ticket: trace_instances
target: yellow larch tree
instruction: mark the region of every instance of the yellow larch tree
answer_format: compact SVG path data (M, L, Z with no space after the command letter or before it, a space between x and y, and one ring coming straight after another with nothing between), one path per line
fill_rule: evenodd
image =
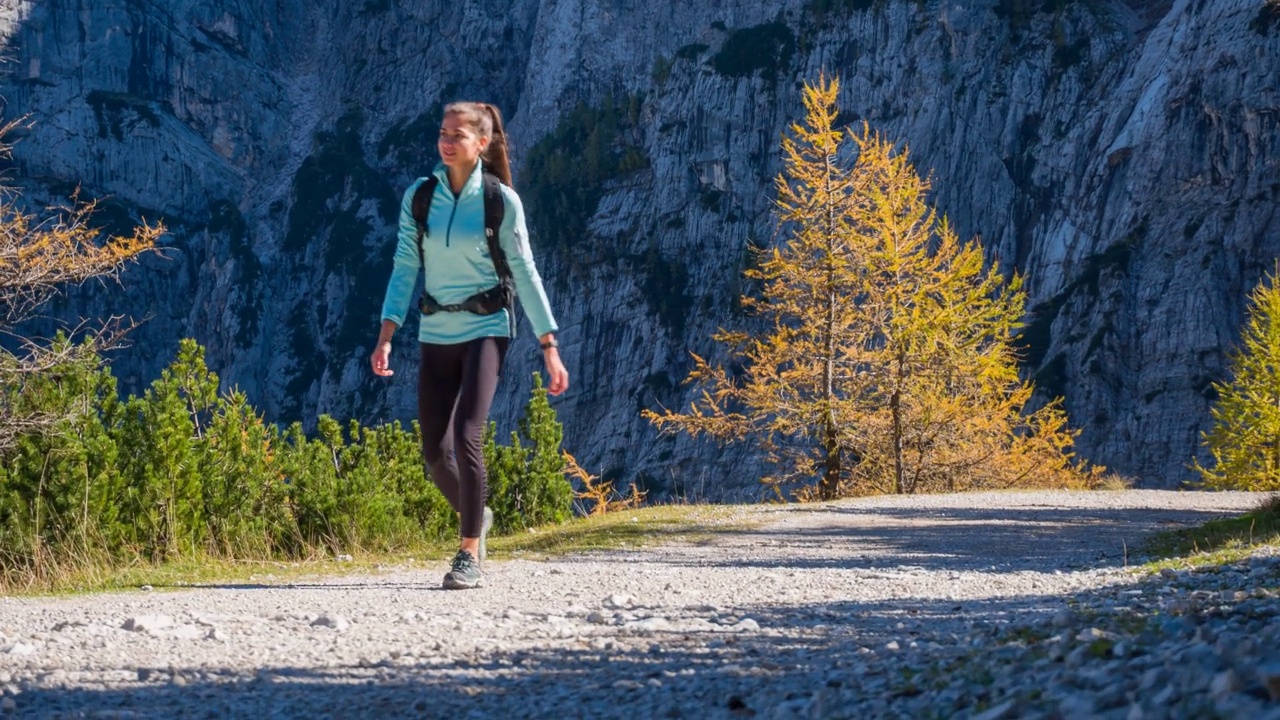
M23 404L23 388L30 377L92 355L116 342L126 329L120 322L108 320L96 327L80 326L90 337L89 343L53 342L21 336L16 329L66 284L117 276L125 264L152 249L165 228L144 223L127 237L105 237L93 224L94 204L74 200L71 207L52 210L49 217L38 217L24 209L13 192L0 198L0 334L5 335L7 348L0 348L0 452L9 447L19 435L52 427L61 417ZM3 138L18 125L14 122L0 128L0 156L8 157L10 149Z
M835 127L839 80L823 78L803 90L805 117L782 142L784 169L776 180L778 229L789 240L769 253L747 276L759 282L759 295L743 296L744 306L762 318L762 332L720 331L713 339L726 345L744 370L733 375L697 356L688 380L703 390L685 413L645 411L645 416L660 429L759 444L773 470L764 482L800 488L798 496L830 499L847 494L936 491L1021 485L1085 485L1097 474L1084 474L1072 461L1073 434L1057 401L1025 414L1034 388L1019 379L1013 340L1026 301L1018 277L1006 281L995 267L986 267L979 242L962 243L948 223L925 203L929 184L916 173L906 154L864 124L856 134Z
M1278 272L1262 280L1251 294L1246 322L1240 345L1228 354L1229 378L1213 385L1219 397L1211 411L1213 425L1202 437L1204 446L1214 458L1209 468L1202 466L1197 459L1193 464L1206 486L1215 489L1234 489L1254 491L1280 491L1280 289L1277 285Z

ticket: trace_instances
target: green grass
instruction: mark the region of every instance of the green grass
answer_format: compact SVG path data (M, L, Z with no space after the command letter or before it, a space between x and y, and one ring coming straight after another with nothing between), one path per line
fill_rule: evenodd
M590 551L643 547L671 543L706 543L719 534L729 533L746 528L750 522L729 506L693 505L658 505L600 516L575 519L562 525L538 528L525 532L491 539L489 545L499 558L510 556L543 558Z
M248 583L279 584L317 578L441 567L456 549L456 541L426 542L394 552L350 551L351 560L338 561L328 555L298 560L255 560L235 561L206 557L187 558L155 565L142 561L120 568L87 562L52 574L42 582L26 587L0 587L0 596L62 595L137 589L146 585L157 591L191 587ZM719 534L735 532L755 524L738 507L710 505L658 505L592 517L576 518L561 525L541 527L490 539L491 560L544 559L582 552L637 548L670 543L706 543Z
M1273 495L1252 511L1237 517L1209 521L1199 527L1167 531L1155 535L1144 544L1140 551L1152 559L1145 567L1155 571L1165 567L1179 567L1213 565L1235 562L1250 555L1255 547L1267 545L1280 545L1280 495Z

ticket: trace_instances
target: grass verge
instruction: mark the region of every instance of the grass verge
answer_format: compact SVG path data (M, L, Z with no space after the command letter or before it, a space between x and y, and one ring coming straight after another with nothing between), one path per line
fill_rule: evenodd
M1150 560L1146 567L1157 570L1164 567L1179 567L1213 565L1235 562L1250 555L1257 546L1280 545L1280 493L1269 497L1253 510L1237 517L1209 521L1198 527L1167 531L1156 534L1145 543L1141 549Z
M456 548L456 542L425 542L393 552L350 551L350 559L339 561L327 556L300 560L229 560L207 557L186 558L155 565L141 560L124 566L89 564L54 569L45 577L22 586L0 584L0 596L62 595L132 589L148 586L155 590L175 589L213 585L256 584L281 584L317 578L443 567ZM558 526L546 526L488 539L493 560L542 559L582 552L639 548L659 544L708 542L717 534L734 532L755 523L742 507L715 505L657 505L597 516L577 518Z

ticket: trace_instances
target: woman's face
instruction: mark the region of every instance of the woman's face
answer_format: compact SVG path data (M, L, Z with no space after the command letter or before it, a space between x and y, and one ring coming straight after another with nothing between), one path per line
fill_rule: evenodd
M449 113L444 116L439 133L438 148L443 162L449 168L467 171L471 171L475 166L481 154L488 145L489 140L480 136L472 126L464 120L460 113Z

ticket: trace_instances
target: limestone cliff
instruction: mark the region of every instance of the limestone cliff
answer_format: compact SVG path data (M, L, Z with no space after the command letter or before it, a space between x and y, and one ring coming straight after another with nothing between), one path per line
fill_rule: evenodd
M536 231L535 248L558 318L574 389L557 403L570 449L591 469L647 483L658 493L736 496L758 489L741 453L658 436L637 416L639 408L682 403L689 351L711 353L710 332L738 321L733 304L747 247L776 242L769 212L779 136L799 111L797 85L825 70L843 77L842 111L909 145L918 168L932 169L936 203L966 236L982 236L993 260L1028 277L1027 370L1046 394L1062 395L1081 434L1081 454L1157 487L1184 480L1247 295L1280 250L1280 9L1273 0L972 0L956 3L856 0L663 2L634 0L298 1L0 0L0 39L11 62L0 89L7 118L30 117L10 172L32 202L61 202L75 189L102 200L102 223L114 229L143 216L168 223L170 250L124 275L124 288L85 287L54 308L65 317L125 311L150 318L115 364L125 390L138 391L169 361L180 337L195 336L228 386L239 386L274 420L312 419L321 412L368 421L413 417L413 323L400 333L392 382L374 381L366 363L388 268L399 193L433 163L435 127L443 100L489 99L504 109L515 146L516 178ZM513 348L495 416L514 419L539 360L527 325Z

